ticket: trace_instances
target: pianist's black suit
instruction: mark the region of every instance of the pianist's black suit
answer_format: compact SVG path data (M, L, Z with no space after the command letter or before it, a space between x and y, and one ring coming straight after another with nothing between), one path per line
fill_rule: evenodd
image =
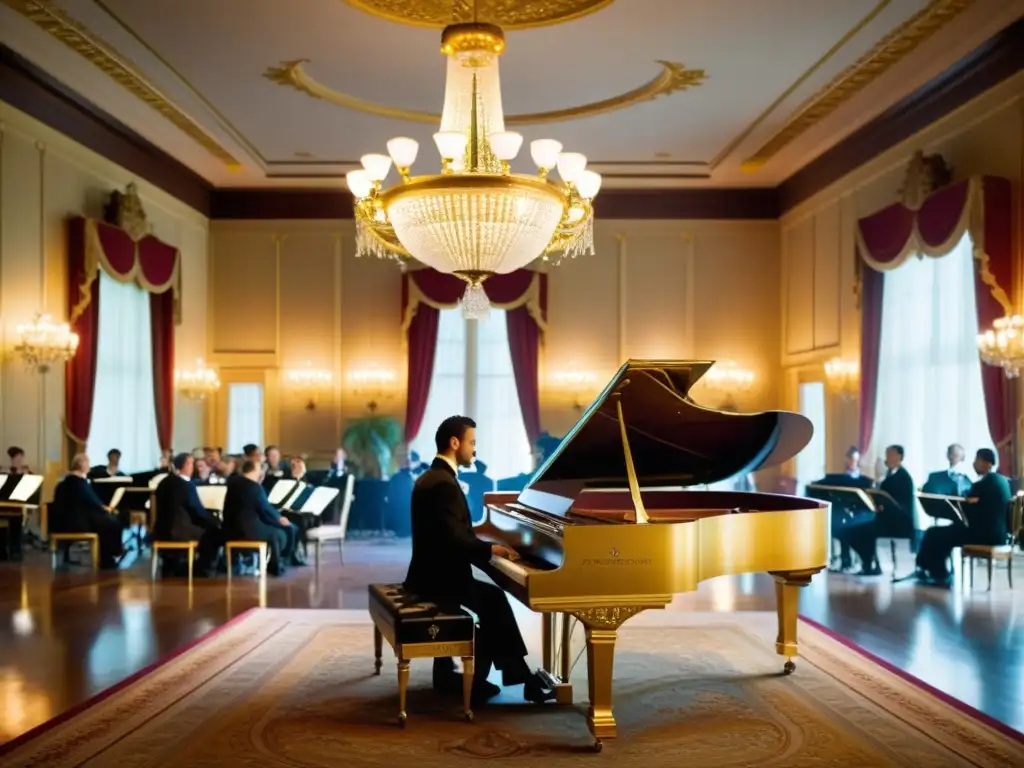
M208 574L214 565L218 551L224 542L217 519L202 504L194 484L187 479L172 473L159 484L155 492L156 508L156 519L153 536L159 541L199 541L199 571Z
M507 598L500 588L473 578L472 566L487 564L491 557L491 544L478 538L473 531L468 504L451 467L442 458L436 458L429 469L415 481L412 499L412 558L404 585L406 591L421 600L437 603L441 608L463 606L478 615L479 628L476 638L476 664L475 687L485 681L492 662L501 671L505 686L525 683L532 675L525 662L526 649Z
M228 540L267 541L272 554L268 571L273 575L283 575L286 563L292 561L297 537L295 527L291 524L284 526L280 524L280 514L270 505L266 493L260 484L239 474L233 476L228 480L223 512L223 536Z
M122 527L117 517L107 510L87 479L71 474L62 479L55 489L54 499L49 508L48 526L51 531L70 533L93 532L99 534L100 568L117 568L116 557L122 553Z

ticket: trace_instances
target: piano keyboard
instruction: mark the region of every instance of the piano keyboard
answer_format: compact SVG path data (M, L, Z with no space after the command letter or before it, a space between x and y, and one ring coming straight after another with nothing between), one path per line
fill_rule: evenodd
M526 586L527 579L530 574L538 571L538 569L531 568L503 557L493 557L490 562L493 567L507 576L521 586Z

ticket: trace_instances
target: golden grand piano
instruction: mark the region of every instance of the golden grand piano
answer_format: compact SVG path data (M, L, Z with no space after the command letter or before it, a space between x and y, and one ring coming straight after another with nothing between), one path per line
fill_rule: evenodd
M667 606L675 593L695 590L700 582L720 575L765 571L775 579L778 617L777 652L786 658L784 673L794 672L799 589L828 564L829 505L820 501L775 494L685 490L760 468L775 466L796 455L811 440L812 426L804 416L784 411L752 414L725 413L699 406L687 396L691 387L714 363L706 361L630 361L624 364L521 493L485 494L485 516L475 530L479 536L506 544L521 553L518 562L495 558L484 570L493 581L530 608L543 613L543 675L555 690L559 703L571 703L570 642L574 619L585 627L589 696L588 724L598 750L602 740L617 736L612 703L613 660L618 627L640 611ZM560 646L559 670L552 668Z

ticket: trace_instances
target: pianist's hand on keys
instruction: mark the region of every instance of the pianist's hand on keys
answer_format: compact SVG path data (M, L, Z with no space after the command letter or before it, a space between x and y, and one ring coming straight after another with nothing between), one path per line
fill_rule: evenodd
M491 549L492 558L493 557L503 558L514 561L519 559L519 555L515 550L500 544L492 544Z

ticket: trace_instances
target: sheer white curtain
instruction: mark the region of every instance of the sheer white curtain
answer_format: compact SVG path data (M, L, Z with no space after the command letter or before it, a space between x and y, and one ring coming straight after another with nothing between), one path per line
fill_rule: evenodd
M496 479L515 476L532 470L532 452L522 419L509 350L505 311L493 309L485 321L468 321L463 318L461 309L440 310L438 337L433 375L422 427L410 447L428 461L435 454L434 435L438 424L448 416L462 414L472 417L478 424L477 457L487 465L487 476Z
M422 460L429 464L436 452L434 439L438 424L449 416L465 414L466 408L467 362L467 326L460 309L440 310L438 332L433 374L422 425L410 448L419 453Z
M981 377L981 365L976 345L977 327L972 243L967 234L948 255L937 258L912 258L895 270L886 273L883 299L877 408L869 461L878 462L888 444L901 444L906 452L904 464L919 488L929 472L947 468L946 451L950 443L961 443L968 453L968 465L978 447L994 447L988 428Z
M150 470L157 465L160 454L156 423L152 367L151 327L148 293L134 283L121 283L99 270L100 302L95 392L87 451L93 464L106 464L106 453L114 447L122 451L121 468L127 473Z
M533 471L533 460L530 442L527 436L517 393L507 333L506 311L492 309L487 320L476 323L476 397L474 418L478 424L478 456L487 466L487 476L496 480Z

